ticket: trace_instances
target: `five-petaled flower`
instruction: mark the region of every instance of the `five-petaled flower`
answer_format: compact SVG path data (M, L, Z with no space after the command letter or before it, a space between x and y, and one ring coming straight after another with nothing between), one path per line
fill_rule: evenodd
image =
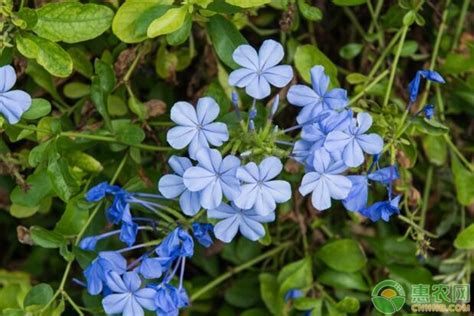
M341 161L334 161L329 154L323 147L315 152L313 164L314 171L308 173L303 177L301 185L299 189L300 193L304 196L312 192L312 203L315 208L319 210L323 210L328 209L331 205L331 198L339 200L346 198L351 190L352 184L350 180L345 176L340 174L347 169L346 165Z
M96 295L100 293L104 289L104 285L106 285L106 279L107 275L111 270L119 274L123 274L126 271L127 265L126 259L120 254L116 252L112 251L105 251L99 253L96 259L93 260L89 266L85 269L84 273L87 283L87 289L90 295Z
M388 222L390 217L395 214L399 214L400 212L398 205L400 201L401 195L399 195L394 198L386 201L377 202L368 207L361 210L360 211L361 214L369 218L374 222L375 222L381 219Z
M171 128L167 134L167 141L174 149L182 149L189 145L189 154L191 158L195 159L198 151L202 148L208 148L209 144L215 146L221 146L229 137L227 127L224 123L218 122L213 122L217 117L220 110L219 106L213 98L209 97L204 97L199 99L197 104L196 109L189 103L185 102L178 102L174 104L171 110L170 117L178 126Z
M185 157L179 157L173 155L168 162L170 166L176 174L163 176L159 181L158 187L163 196L169 199L173 199L180 195L179 202L182 211L189 216L194 216L200 209L200 192L193 192L187 189L183 182L183 176L186 170L192 167L192 163L191 160Z
M257 214L264 216L273 212L276 207L276 203L282 203L288 201L291 197L291 186L287 181L279 180L271 180L279 175L282 170L283 166L279 158L273 157L266 157L258 166L253 161L237 169L237 178L243 182L240 195L234 201L237 206L243 209L249 209L253 208Z
M208 211L208 218L221 219L214 227L214 235L220 240L227 243L231 242L236 235L238 231L249 240L255 241L261 238L265 235L265 229L262 224L263 223L274 222L276 213L272 212L265 216L259 215L254 209L242 210L234 204L230 205L223 203L216 208Z
M228 155L223 160L220 152L214 149L204 148L197 153L196 158L199 164L186 170L183 176L184 185L192 192L200 192L200 202L202 206L207 209L211 209L217 207L221 202L224 196L231 201L238 197L240 193L240 183L236 176L237 169L240 165L240 160L236 157L232 155Z
M144 309L152 311L157 309L155 302L156 291L151 288L141 288L141 280L138 274L133 271L127 272L123 275L123 279L117 272L110 271L107 276L107 285L113 293L108 295L102 300L102 304L106 313L109 314L117 314L121 313L124 316L132 315L137 316L144 316Z
M345 164L349 167L356 167L362 164L364 160L364 156L363 152L370 154L377 154L381 152L383 148L383 139L379 135L374 133L370 134L365 134L372 124L372 117L367 113L359 113L357 116L357 125L355 119L346 131L333 131L329 133L325 141L324 146L329 152L338 151L342 151L342 156Z
M31 96L25 92L21 90L11 90L15 83L17 78L16 73L13 67L9 65L5 65L7 66L0 67L0 112L7 120L11 124L17 124L24 112L26 112L30 107L32 103Z
M303 123L311 120L317 117L323 110L341 110L347 106L348 101L346 89L336 88L328 91L329 81L329 77L324 72L324 67L319 65L313 67L311 70L311 77L312 89L304 85L294 85L289 89L287 97L289 103L302 108L302 109L297 118L298 123Z
M236 63L243 67L232 72L229 76L229 85L241 88L246 88L245 90L248 95L256 99L262 99L270 95L271 91L270 84L276 87L281 88L287 85L293 77L293 71L290 65L277 65L284 58L284 53L283 46L279 43L273 40L265 40L258 52L254 48L249 45L241 45L233 52L233 58Z

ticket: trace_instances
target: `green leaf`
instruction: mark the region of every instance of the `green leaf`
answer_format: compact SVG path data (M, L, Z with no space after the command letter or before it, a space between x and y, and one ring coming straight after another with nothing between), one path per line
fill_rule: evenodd
M263 273L259 275L260 287L260 294L264 303L270 312L274 315L281 315L285 304L284 299L282 295L280 295L279 288L279 283L278 285L277 277L271 274L267 273Z
M318 299L310 297L300 297L293 300L294 307L298 310L303 311L314 310L312 309L319 308L320 310L322 303L322 299L318 298Z
M456 190L457 199L461 204L466 206L471 205L474 201L474 173L470 171L466 168L464 166L454 153L451 156L451 167L453 174L454 178L454 182Z
M336 308L340 311L346 313L356 313L360 308L360 304L358 300L356 298L347 296L340 301L336 304Z
M354 58L358 55L359 55L362 50L363 46L362 44L356 43L351 43L347 44L340 49L339 54L342 58L347 59L349 60Z
M472 224L463 230L459 233L454 241L454 246L459 249L474 249L474 223L472 223Z
M63 2L61 3L49 3L36 10L38 16L38 20L33 30L37 34L42 37L55 42L62 41L69 43L76 43L92 39L98 37L110 27L114 13L112 9L104 5L92 4L83 4L79 2Z
M66 159L67 158L69 165L73 167L77 167L84 171L92 173L98 173L102 171L103 167L100 162L90 155L84 152L80 151L72 151L65 154Z
M232 54L237 47L243 44L247 44L246 40L238 30L234 24L222 16L220 15L215 15L210 18L208 25L208 31L214 48L219 58L228 66L234 69L239 67L232 58Z
M35 207L40 205L42 199L51 193L52 186L49 180L48 182L47 174L45 169L39 169L33 174L29 176L26 181L28 188L26 191L18 186L14 188L10 196L11 201L15 204L21 205L29 207Z
M166 13L159 17L154 20L149 26L147 30L147 37L153 38L162 35L171 33L177 31L183 24L188 14L188 6L182 6L178 8L173 8L169 9Z
M104 119L106 124L108 128L111 128L110 118L108 113L107 108L108 97L115 85L116 80L114 70L110 64L100 59L96 59L95 64L95 74L92 78L91 90L90 92L92 101L94 102L98 111Z
M347 272L354 272L360 270L365 266L367 259L361 247L356 241L349 239L341 239L343 240L338 240L325 244L320 250L317 255L319 258L331 268L338 271Z
M132 145L140 144L145 138L145 134L143 130L137 125L132 123L129 119L122 119L118 120L112 120L112 126L117 138L117 140L125 144Z
M115 35L121 40L126 43L136 43L147 39L147 30L150 24L156 19L162 16L170 8L169 6L174 2L171 0L151 0L147 1L139 0L127 0L117 11L112 24L112 29Z
M444 165L446 161L448 151L446 142L442 136L436 136L428 134L423 140L423 147L428 158L431 163L435 165L440 166Z
M318 275L318 281L323 284L331 286L337 289L351 289L363 291L368 291L369 289L361 274L358 272L353 273L345 272L340 272L332 270L327 270Z
M250 8L264 5L271 2L271 0L225 0L228 4L236 6L243 8Z
M60 155L56 153L49 157L48 171L48 175L52 185L53 189L60 199L67 203L71 197L79 191L79 187L77 181L73 176L66 161Z
M235 280L229 288L225 292L224 299L230 304L237 307L242 308L248 308L253 306L259 301L260 297L258 279L255 274L249 274L247 275L241 276Z
M305 258L295 262L288 264L282 268L278 275L277 279L280 286L279 287L280 295L284 295L291 289L300 289L305 288L311 285L313 281L312 268L312 261L310 257L305 257Z
M185 19L181 27L175 31L171 33L167 34L166 40L169 45L177 46L182 44L188 39L191 32L192 26L192 15L188 14L189 15L186 15Z
M412 119L412 123L418 131L419 131L425 134L436 135L441 135L445 134L449 132L449 128L434 119L430 119L419 117L417 117Z
M332 0L332 1L335 5L342 6L355 6L360 5L366 3L366 0Z
M51 112L51 106L50 102L44 99L40 98L33 98L32 101L31 107L22 115L22 118L32 120L40 118L47 115Z
M59 248L67 242L62 235L53 231L48 230L38 226L32 226L30 229L31 237L34 243L39 246L45 248Z
M24 307L30 306L33 305L46 305L52 298L54 294L54 292L52 288L49 284L41 283L37 285L33 287L32 287L26 296L23 303Z
M77 47L72 47L67 50L68 53L72 59L73 63L73 68L78 72L84 76L88 78L90 78L93 74L93 68L88 56L87 55L84 50L81 49Z
M304 0L298 0L297 4L301 13L305 18L306 20L311 21L319 21L322 19L323 15L321 11L318 7L312 6L309 4Z
M358 73L352 73L346 76L346 78L347 82L351 84L358 84L366 82L368 79L365 75Z
M10 207L10 213L13 217L20 218L26 218L31 216L35 214L40 208L40 206L25 206L17 204L12 204Z
M64 84L63 92L66 97L73 99L81 98L90 94L90 89L91 89L90 85L82 83L83 82L70 82L65 85Z
M75 235L79 233L87 221L89 215L88 211L92 205L85 200L83 195L79 195L70 199L66 206L66 208L60 219L56 224L54 231L60 234L65 235Z
M67 77L72 73L73 65L71 57L69 55L62 47L55 43L46 39L39 37L29 33L25 33L16 35L17 48L22 55L28 58L34 59L50 73L55 76L60 77Z
M307 44L309 45L301 45L297 47L294 59L295 61L295 65L302 78L307 82L310 83L310 71L313 66L318 65L322 65L325 69L325 73L331 78L331 82L334 86L338 86L337 75L337 68L327 56L323 53L315 46Z

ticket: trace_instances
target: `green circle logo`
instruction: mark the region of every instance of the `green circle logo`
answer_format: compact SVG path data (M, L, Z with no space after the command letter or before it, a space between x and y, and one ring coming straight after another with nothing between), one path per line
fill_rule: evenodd
M391 280L384 280L376 285L371 294L373 303L376 309L382 313L387 314L392 314L398 311L400 311L404 304L406 299L405 292L403 288L398 282Z

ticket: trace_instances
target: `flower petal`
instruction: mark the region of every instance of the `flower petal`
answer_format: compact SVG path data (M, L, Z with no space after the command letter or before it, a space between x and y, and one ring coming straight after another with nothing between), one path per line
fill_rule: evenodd
M133 295L132 295L125 306L124 310L122 315L144 316L144 312L143 309Z
M196 109L197 117L199 122L202 126L206 125L210 123L216 119L218 115L220 110L219 106L215 100L211 97L203 97L198 100L198 101Z
M240 159L235 156L231 155L227 155L222 161L219 168L219 173L223 175L228 176L236 177L236 172L240 165Z
M135 292L134 295L138 303L144 308L148 310L153 311L157 309L154 299L156 292L154 289L148 288L144 288Z
M219 122L215 122L217 123L212 123L207 125L203 127L202 132L206 138L208 142L214 146L220 146L229 139L229 135L228 131L227 126L226 124Z
M225 219L217 223L214 227L214 235L220 240L226 243L230 243L237 233L240 224L240 220L238 216L236 215L235 215L233 216Z
M199 124L195 108L188 102L182 101L175 103L171 109L170 113L170 117L172 121L179 125L186 126L196 126Z
M170 129L167 133L167 142L175 149L182 149L186 147L193 139L197 134L197 130L195 127L187 126L177 126Z
M210 209L216 208L222 201L223 195L223 189L222 191L221 181L218 180L214 180L204 187L201 193L200 201L203 208Z
M197 133L189 145L189 149L188 150L190 158L194 159L195 161L197 158L197 153L203 149L208 148L209 148L209 145L206 137L202 130L198 129Z
M346 147L353 137L352 136L341 131L331 131L327 136L324 144L324 148L328 150L330 152L336 151L340 151Z
M342 153L344 162L348 167L356 167L361 165L364 161L364 155L361 147L358 142L354 139L347 144Z
M232 206L225 203L221 203L219 206L213 209L208 210L207 214L209 218L220 219L224 219L235 215L238 211L235 206Z
M374 133L370 134L360 135L356 136L356 139L358 143L362 148L363 151L369 154L377 154L381 152L383 148L383 139L377 134Z
M285 86L292 80L293 76L293 70L291 66L287 65L281 65L273 67L272 67L265 70L262 74L265 79L272 85L276 87L281 88Z
M259 179L259 170L257 165L253 162L249 162L244 166L238 168L236 174L237 178L244 182L251 183L257 182Z
M291 198L292 193L291 192L291 187L289 183L289 182L281 180L275 180L271 181L268 181L263 184L265 188L272 196L274 200L278 203L283 203L287 201Z
M252 184L244 184L241 186L241 190L240 194L234 201L234 202L239 208L244 209L249 209L253 207L257 198L257 195L259 192L258 186L254 183L250 183Z
M263 181L267 181L274 178L280 174L283 168L283 165L279 159L275 157L271 156L264 159L259 165L259 180Z
M104 309L107 314L119 314L123 312L130 298L130 297L129 293L124 293L120 294L111 294L105 297L102 301L102 305Z
M245 44L246 45L241 45L236 48L232 55L234 61L241 66L256 71L259 69L259 57L256 51L252 46Z
M109 271L106 276L106 283L109 288L114 292L121 293L127 293L131 292L129 290L118 273L114 271Z
M331 157L327 151L323 148L316 150L314 154L313 166L315 170L321 174L322 174L326 173L330 166L332 161L331 162Z
M246 93L250 96L256 99L262 99L270 95L271 89L270 90L270 85L266 79L261 74L260 76L256 76L252 82L248 85L246 87Z
M13 90L0 94L0 113L2 113L10 124L16 124L20 119L24 112L28 110L31 105L32 101L31 96L25 92L20 90Z
M372 118L370 114L365 112L362 112L357 115L357 126L358 126L357 130L357 134L362 134L366 132L371 126L373 121L372 122Z
M126 272L123 276L123 280L125 285L130 292L134 292L140 288L141 284L141 280L139 276L136 272L132 271L128 272Z
M299 192L304 196L305 196L311 192L314 191L317 186L317 184L320 180L320 174L316 172L310 172L305 174L302 180L301 184L299 188Z
M219 170L220 166L222 162L222 157L219 151L215 149L204 148L199 151L196 156L196 160L199 162L199 166L200 166L214 173L215 175Z
M256 221L251 219L244 216L241 221L239 228L241 234L251 241L255 241L261 238L265 235L265 230L262 224Z
M215 174L208 170L199 166L191 167L191 168L187 169L183 176L183 182L187 189L193 192L200 191L211 184L211 182L215 181Z
M333 110L335 110L339 111L343 109L347 106L348 102L347 92L345 89L337 88L336 88L331 90L324 95L324 102L327 107Z
M367 206L368 192L368 187L367 180L366 176L350 175L352 176L347 176L352 183L351 191L350 191L348 196L342 201L345 208L350 211L357 211L361 210Z
M200 203L200 193L198 192L192 192L188 190L185 190L181 196L179 200L179 202L181 209L185 215L192 216L196 215L200 209L201 208Z
M304 85L293 85L289 90L287 95L287 99L290 104L301 107L314 106L320 103L320 97L310 88Z
M313 90L315 91L318 96L323 97L327 90L329 83L329 77L325 74L324 67L319 65L312 67L310 71Z
M8 65L7 65L0 67L0 93L3 93L8 91L9 90L13 87L15 83L17 78L15 70L12 66Z
M186 188L184 185L182 177L175 175L165 175L159 179L158 188L161 194L168 199L173 199L180 195Z
M256 213L263 216L267 215L275 211L276 205L275 201L273 197L269 191L262 188L258 187L256 197L255 204L253 208Z
M320 211L325 210L331 207L331 201L330 192L328 186L326 182L328 180L323 177L322 176L320 180L316 182L316 186L312 194L312 203L315 208Z
M173 155L169 158L168 163L174 172L178 175L182 176L187 169L191 167L192 167L192 163L190 159L186 157L181 157L174 155Z
M331 198L339 200L343 199L347 197L350 191L352 186L352 182L345 176L341 175L325 175L326 180L325 183L327 184L329 192Z
M264 41L261 46L258 52L259 62L259 68L263 71L276 65L281 62L284 56L284 50L282 45L278 42L274 40L270 39Z
M228 82L230 86L236 86L240 88L246 87L247 86L254 80L258 73L254 70L246 68L241 68L231 72L228 79Z
M241 190L240 181L234 176L230 176L224 175L220 177L221 181L221 185L224 196L230 201L232 201L239 197Z

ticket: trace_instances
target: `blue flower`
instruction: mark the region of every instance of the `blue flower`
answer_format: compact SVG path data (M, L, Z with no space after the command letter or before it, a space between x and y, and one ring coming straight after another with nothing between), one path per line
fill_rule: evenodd
M369 113L359 113L357 116L357 124L353 121L346 131L333 131L329 133L325 141L324 146L329 152L342 151L342 156L345 164L349 167L356 167L362 164L364 160L364 156L363 152L370 154L377 154L381 152L383 148L383 140L379 135L374 133L370 134L365 134L372 124L372 119Z
M319 65L313 67L311 70L311 75L312 89L304 85L295 85L290 88L288 92L287 97L289 103L303 108L297 117L297 122L300 124L315 118L324 110L335 110L339 111L346 107L348 102L347 91L340 88L335 88L328 91L329 81L329 77L324 72L324 67Z
M352 182L351 190L348 195L342 202L345 208L349 211L359 211L367 206L368 194L368 184L367 177L363 175L351 175L346 177Z
M107 274L111 271L121 274L125 273L127 267L127 263L124 257L120 254L116 252L110 251L105 251L98 254L97 258L93 260L89 266L85 269L84 273L87 283L87 289L90 295L96 295L100 293L104 288L105 283Z
M401 194L392 199L387 201L377 202L366 208L359 211L364 216L370 218L374 222L378 221L378 220L382 219L386 222L388 222L390 217L395 214L399 214L400 212L398 205L401 197Z
M86 193L85 198L88 202L97 202L101 200L107 195L113 195L123 190L119 186L111 185L106 182L102 182L93 187Z
M172 258L172 260L181 256L188 257L192 257L194 252L194 243L192 238L189 233L184 230L180 227L178 227L169 234L165 238L161 243L156 249L156 253L161 257L168 258Z
M154 298L155 304L157 307L156 311L158 316L178 316L180 308L185 307L189 305L189 300L185 291L183 288L179 289L167 283L163 283L155 287L156 293Z
M271 91L270 85L281 88L287 85L293 77L293 71L290 65L276 65L283 59L284 55L283 45L273 40L265 40L257 53L254 48L249 45L241 45L233 52L233 58L236 63L243 67L232 72L229 76L229 85L241 88L246 88L246 93L250 96L256 99L262 99L270 95Z
M216 208L208 211L208 217L222 220L214 226L214 233L217 238L224 242L229 243L234 238L238 231L249 240L255 241L261 238L265 235L265 230L262 223L267 223L275 220L275 212L264 216L259 215L254 209L242 210L232 203L232 206L222 203Z
M0 67L0 112L7 120L11 124L16 124L20 119L24 112L25 112L30 108L32 101L31 96L25 92L20 90L11 90L15 83L17 78L16 73L13 67L9 65L5 65L7 66Z
M195 159L197 152L204 147L208 148L210 144L214 146L221 146L229 137L227 126L223 123L217 122L213 122L217 117L220 110L219 106L213 98L209 97L199 98L196 109L190 104L186 102L179 102L175 103L171 110L170 117L178 126L174 127L167 132L167 142L175 149L182 149L189 145L189 154L191 158Z
M196 154L196 159L199 163L197 166L189 168L184 172L183 179L184 184L191 192L200 192L200 200L201 206L207 209L215 208L221 203L223 196L230 200L237 198L240 193L240 183L236 176L237 169L240 165L240 160L236 157L232 155L228 155L223 160L220 152L214 149L203 148Z
M291 289L286 293L284 298L286 302L287 302L294 299L301 297L304 295L302 291L298 289Z
M425 105L422 110L423 111L425 116L427 119L431 119L434 115L435 111L435 109L433 105L427 104L429 105Z
M410 103L411 103L415 102L419 93L419 88L421 80L421 78L425 78L428 80L438 83L445 83L445 81L440 74L435 71L425 70L418 70L414 78L409 84L408 88L410 96Z
M322 112L319 116L327 115L325 118L303 126L301 136L302 139L313 143L317 145L317 149L323 147L325 141L328 134L333 131L342 131L348 128L352 121L353 114L351 110L347 110L339 112L330 110Z
M166 261L161 258L157 257L151 258L146 255L145 255L141 262L141 263L136 269L137 272L141 274L144 278L149 279L153 279L160 278L163 273L164 267L163 269L162 263Z
M118 314L120 313L125 316L131 315L142 316L144 315L144 309L152 311L156 310L154 298L156 294L155 290L151 288L140 288L141 284L141 280L137 273L132 271L124 274L123 278L113 270L107 274L107 285L114 294L107 295L102 301L103 308L107 314Z
M398 168L394 165L391 166L379 169L375 172L369 173L368 178L373 181L379 182L383 184L388 185L392 182L400 177L398 170Z
M328 209L331 205L331 198L339 200L345 199L348 195L351 189L352 185L351 181L345 176L339 174L348 169L342 161L334 161L326 150L320 148L315 154L313 164L314 171L308 173L303 177L299 192L304 196L312 192L312 203L315 208L319 210L323 210Z
M193 223L192 225L194 238L204 247L206 248L210 247L213 243L213 241L210 235L210 234L213 230L213 226L211 224L205 223Z
M187 216L194 216L200 209L200 192L193 192L187 189L183 182L183 178L184 172L192 166L191 161L187 158L183 157L171 156L168 162L171 167L176 174L174 175L164 175L159 181L158 187L160 192L168 199L173 199L180 195L179 203L182 210Z
M277 203L282 203L288 201L291 197L291 186L287 181L279 180L272 180L281 173L283 166L279 158L273 157L266 157L258 166L253 161L242 167L239 167L237 171L237 178L243 182L240 195L235 199L234 203L241 209L249 209L253 208L257 214L264 216L274 212Z

